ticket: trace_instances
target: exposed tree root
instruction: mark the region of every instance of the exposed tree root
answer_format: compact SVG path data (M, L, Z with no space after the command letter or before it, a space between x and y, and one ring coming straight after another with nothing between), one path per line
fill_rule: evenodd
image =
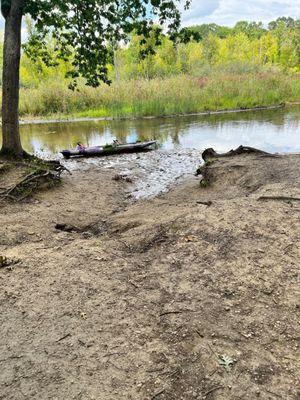
M23 200L28 197L34 192L40 188L45 187L51 186L60 181L61 176L62 172L67 171L69 172L60 162L56 161L43 161L39 159L35 158L31 158L31 161L27 163L25 162L8 161L7 164L25 168L32 171L23 178L9 188L1 192L0 193L0 200L7 199L15 201L19 201Z
M199 185L203 188L207 187L211 182L210 170L209 168L217 159L222 158L231 157L246 154L244 155L251 154L256 154L265 157L277 157L277 155L271 154L261 150L251 147L241 145L237 148L228 152L224 153L218 153L212 148L207 149L202 153L202 157L205 163L198 168L195 175L203 175ZM241 168L238 164L236 167Z
M237 155L254 153L266 156L276 156L274 155L258 149L246 146L239 146L238 148L234 150L230 150L229 152L225 153L217 153L213 148L209 148L205 150L202 154L202 157L205 162L208 160L217 158L230 157Z
M2 174L8 172L8 171L11 167L11 165L7 163L1 163L0 166L0 174Z
M13 152L9 150L5 149L2 148L0 151L0 155L1 159L4 159L8 161L19 160L28 160L28 161L36 157L32 155L23 150L19 152Z

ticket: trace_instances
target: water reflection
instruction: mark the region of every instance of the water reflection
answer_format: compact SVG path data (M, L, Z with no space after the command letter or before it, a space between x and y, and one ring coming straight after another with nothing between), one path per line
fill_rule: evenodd
M27 151L34 152L43 151L47 154L56 154L63 149L74 147L77 141L81 141L89 146L99 144L109 143L115 138L124 141L131 142L137 140L157 139L163 147L168 150L183 148L188 149L203 149L207 147L213 147L219 151L226 151L241 144L248 145L274 152L300 152L300 107L296 106L285 109L204 116L192 116L186 117L112 121L90 121L71 123L62 123L21 126L21 132L23 145Z

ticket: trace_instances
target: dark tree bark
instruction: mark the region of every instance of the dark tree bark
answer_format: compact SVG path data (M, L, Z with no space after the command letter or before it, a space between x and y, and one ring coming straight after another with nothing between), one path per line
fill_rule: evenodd
M22 148L19 130L19 77L20 67L21 45L21 29L24 0L11 0L11 7L6 14L4 43L3 66L2 108L2 130L3 138L1 154L13 157L22 157L25 153Z

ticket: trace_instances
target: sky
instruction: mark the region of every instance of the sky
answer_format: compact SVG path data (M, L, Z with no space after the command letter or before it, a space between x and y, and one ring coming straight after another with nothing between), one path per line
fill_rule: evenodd
M300 0L205 0L192 0L193 2L191 8L183 13L183 22L185 26L204 23L216 23L220 25L232 26L238 21L243 20L260 21L266 24L271 21L281 16L289 16L295 19L300 18Z
M296 19L300 18L300 0L192 0L192 5L189 10L183 12L183 25L186 26L205 23L211 23L213 22L222 25L232 26L238 21L242 20L261 21L266 24L271 21L281 16L290 16ZM0 23L0 29L3 28L3 19L1 16Z

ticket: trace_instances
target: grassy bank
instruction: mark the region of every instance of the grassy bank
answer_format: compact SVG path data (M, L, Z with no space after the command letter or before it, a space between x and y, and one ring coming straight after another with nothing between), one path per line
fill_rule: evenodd
M300 83L299 74L285 74L281 72L261 72L257 73L236 74L220 73L198 78L183 75L162 79L130 81L115 83L110 86L104 85L97 89L89 88L84 86L77 92L70 91L65 82L55 82L41 84L38 88L30 89L21 89L21 98L20 111L21 117L47 117L55 115L61 116L86 117L129 117L152 116L232 109L274 105L290 101L296 101L300 99Z

